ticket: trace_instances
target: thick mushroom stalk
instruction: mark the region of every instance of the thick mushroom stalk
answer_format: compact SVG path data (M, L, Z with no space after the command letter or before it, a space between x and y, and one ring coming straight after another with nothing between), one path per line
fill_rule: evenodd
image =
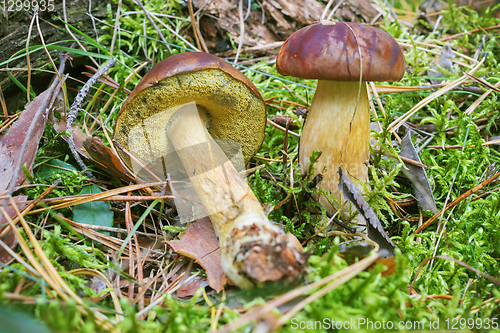
M323 180L317 185L320 189L332 194L334 199L330 199L326 196L319 196L320 203L333 214L339 206L333 201L340 203L342 214L348 210L338 188L338 166L342 167L353 180L359 180L357 187L362 190L361 182L366 182L368 169L366 163L369 157L370 122L368 97L365 82L372 81L386 81L401 80L405 71L405 61L401 50L395 39L382 30L368 25L345 22L323 22L302 28L290 36L281 47L276 60L277 69L279 74L318 80L317 88L301 138L299 154L302 173L308 170L310 155L317 150L321 150L322 154L317 165L316 172L323 176Z
M194 218L209 215L215 230L220 240L223 268L228 277L238 286L243 288L269 281L283 280L292 281L300 277L306 260L299 242L294 236L285 233L269 221L256 197L228 159L225 153L242 166L259 150L265 136L266 116L265 104L258 90L246 76L218 57L203 52L188 52L168 57L156 65L146 74L124 103L116 120L114 137L134 158L121 154L126 164L141 175L145 167L158 178L184 179L187 174L206 212L200 212L199 205L186 208L182 195L175 196L180 219L188 222ZM204 120L200 120L199 109ZM184 193L186 197L192 194Z
M300 277L305 260L301 245L294 236L287 235L278 227L272 224L268 219L255 195L208 132L195 107L184 107L173 116L167 131L167 135L174 146L194 188L201 202L209 215L220 241L223 270L238 287L247 288L265 281L275 281L282 278L291 281Z
M331 194L339 203L332 200L324 195L319 197L319 203L329 211L333 212L340 208L344 216L348 211L347 201L342 199L341 193L337 185L339 181L338 168L342 167L351 178L366 183L368 179L368 169L367 164L370 152L369 148L370 130L370 111L367 91L365 83L319 80L316 90L301 137L299 163L303 174L307 172L310 157L314 151L321 150L322 154L315 166L316 172L323 176L323 180L318 183L318 188ZM361 182L355 182L358 189L362 191Z

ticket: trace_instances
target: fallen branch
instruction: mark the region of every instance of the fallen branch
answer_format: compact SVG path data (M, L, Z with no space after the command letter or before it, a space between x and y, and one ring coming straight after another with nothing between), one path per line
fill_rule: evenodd
M67 115L67 127L66 129L69 134L69 138L68 143L73 156L79 165L85 173L88 178L94 178L91 172L87 170L87 166L83 162L76 149L73 137L73 130L72 125L77 116L84 99L86 95L90 89L102 75L110 69L116 63L116 59L112 58L97 71L85 84L79 92L75 98L73 103Z

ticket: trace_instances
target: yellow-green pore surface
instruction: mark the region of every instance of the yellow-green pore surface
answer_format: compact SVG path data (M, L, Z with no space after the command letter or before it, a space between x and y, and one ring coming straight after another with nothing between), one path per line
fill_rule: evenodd
M236 141L241 147L244 160L248 161L259 149L263 141L266 122L265 106L263 101L258 97L243 83L219 69L206 69L195 72L185 73L166 78L138 93L121 112L117 120L114 137L117 141L150 170L163 180L167 173L175 173L183 169L174 148L167 137L166 128L171 117L176 112L176 107L194 101L200 110L208 114L207 129L214 139L230 139ZM140 175L145 176L144 172L140 173L140 167L127 156L120 152L122 158L128 166Z

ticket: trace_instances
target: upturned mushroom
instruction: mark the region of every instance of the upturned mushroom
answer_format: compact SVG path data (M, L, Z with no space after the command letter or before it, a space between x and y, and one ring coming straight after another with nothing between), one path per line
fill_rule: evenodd
M325 195L318 196L320 204L332 213L340 209L344 219L349 216L349 208L338 187L338 168L342 167L351 178L360 182L355 182L358 189L362 191L361 182L368 182L368 163L370 151L369 141L370 137L370 112L366 81L398 81L403 77L405 70L405 59L399 46L394 38L381 29L362 24L323 21L318 24L311 25L297 31L286 40L279 51L276 62L278 72L283 75L309 79L317 79L318 83L301 137L299 149L299 164L303 174L307 172L310 157L314 151L321 150L322 152L315 169L324 179L318 183L318 188L331 194L337 202L332 201Z
M265 104L256 87L241 72L215 56L205 53L182 53L165 59L152 68L143 78L123 105L117 118L113 137L135 157L131 159L122 153L123 160L134 170L134 158L164 180L168 172L176 172L179 165L177 159L187 174L198 197L210 218L220 242L223 269L228 277L239 287L246 288L267 281L285 280L292 281L300 277L306 260L302 248L296 238L270 222L254 194L224 153L215 140L228 140L239 145L244 159L249 160L259 149L263 141L266 122Z

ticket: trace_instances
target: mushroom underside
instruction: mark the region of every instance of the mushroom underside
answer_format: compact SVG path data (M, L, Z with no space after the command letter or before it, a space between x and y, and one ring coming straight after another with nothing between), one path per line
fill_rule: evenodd
M114 137L125 149L161 179L166 179L167 173L173 175L183 169L173 146L165 134L165 129L172 115L178 106L194 101L200 110L205 110L209 120L207 124L209 132L214 139L230 139L240 145L244 160L248 161L258 150L263 139L266 121L264 102L253 93L245 84L219 69L206 69L194 72L179 74L162 80L138 93L128 104L117 119ZM122 152L118 152L129 167L141 175L142 168ZM221 147L226 150L235 148L231 147ZM186 175L181 172L177 177L182 177Z

